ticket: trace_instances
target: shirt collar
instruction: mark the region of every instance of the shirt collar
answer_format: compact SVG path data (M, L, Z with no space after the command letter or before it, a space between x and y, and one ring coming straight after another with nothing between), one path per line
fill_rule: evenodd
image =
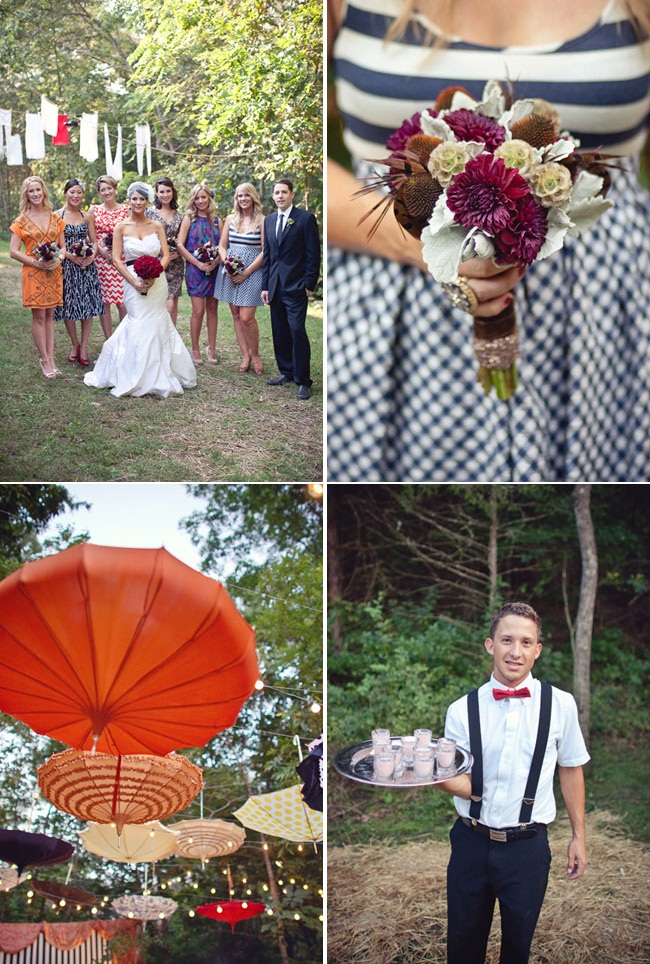
M533 688L536 682L536 680L530 672L527 677L515 687L507 686L496 680L493 673L491 676L489 681L490 691L494 689L520 689L526 687L530 690L531 694L533 693Z
M285 225L287 224L292 210L293 209L293 205L292 205L283 212L278 211L278 216L282 213L285 217Z

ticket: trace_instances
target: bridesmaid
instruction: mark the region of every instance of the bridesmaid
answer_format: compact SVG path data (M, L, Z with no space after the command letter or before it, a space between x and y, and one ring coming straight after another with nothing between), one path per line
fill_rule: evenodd
M178 305L178 300L181 293L185 267L183 258L177 249L177 242L182 216L178 210L178 201L177 192L172 181L169 177L161 177L155 183L155 192L154 207L147 208L146 217L161 222L165 231L170 252L170 261L165 273L167 278L168 286L168 295L167 308L175 326L177 325Z
M105 243L106 236L112 233L116 225L130 216L128 204L117 204L115 197L118 182L110 175L99 176L95 182L95 187L102 200L102 204L91 206L90 211L94 218L98 242L98 250L97 265L104 303L104 310L100 318L100 322L105 338L111 337L112 329L111 304L116 304L120 321L127 314L123 302L124 295L122 278L112 264L112 251Z
M21 189L19 215L11 225L10 257L23 264L22 289L23 305L32 310L32 336L40 357L40 365L43 375L50 380L61 374L54 361L54 309L63 303L63 276L60 260L39 261L34 253L35 246L43 242L56 242L63 250L65 222L57 215L53 213L46 185L40 177L32 176L24 180ZM21 242L25 248L25 254L20 250Z
M263 245L263 224L262 203L258 193L252 183L246 182L235 187L234 212L227 216L219 250L223 262L230 255L239 257L244 265L243 273L230 277L222 266L219 271L215 288L215 295L218 299L229 303L235 332L242 356L242 362L237 371L245 374L252 365L255 375L263 374L263 366L259 353L259 331L256 319L256 307L261 305Z
M71 363L77 361L83 368L88 366L88 342L94 316L101 316L103 311L103 298L95 260L97 248L97 241L93 214L83 212L84 184L76 178L72 178L63 186L67 204L57 213L66 223L64 235L66 244L63 266L63 305L55 309L54 321L64 321L72 346L68 359ZM71 252L72 245L83 240L92 246L92 252L84 257ZM77 320L81 325L81 341L77 336Z
M178 236L178 249L187 263L186 274L186 284L192 305L190 328L192 348L192 359L195 364L202 362L199 340L203 319L205 313L208 338L207 362L217 364L216 349L218 303L214 295L215 284L219 258L206 262L201 261L193 254L201 245L210 244L218 248L223 224L215 212L213 193L203 182L192 188Z

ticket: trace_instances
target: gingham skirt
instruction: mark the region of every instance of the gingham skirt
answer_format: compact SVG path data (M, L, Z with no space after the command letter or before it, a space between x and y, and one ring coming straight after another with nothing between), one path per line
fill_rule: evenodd
M647 481L650 477L650 198L632 171L615 171L610 196L616 205L582 238L570 239L561 252L531 266L515 293L520 343L519 388L508 402L485 396L477 383L470 315L449 305L430 275L388 261L334 249L328 255L328 477L329 481L532 482L584 481L605 482Z

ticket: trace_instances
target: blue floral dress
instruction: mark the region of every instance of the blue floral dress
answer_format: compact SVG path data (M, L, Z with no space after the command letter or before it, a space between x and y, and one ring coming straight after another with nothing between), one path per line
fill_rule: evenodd
M208 218L198 216L192 220L184 246L192 255L201 245L208 244L218 246L220 238L220 228L217 219L213 222ZM218 266L208 275L191 263L187 261L186 272L186 286L189 295L197 297L213 297L218 270Z

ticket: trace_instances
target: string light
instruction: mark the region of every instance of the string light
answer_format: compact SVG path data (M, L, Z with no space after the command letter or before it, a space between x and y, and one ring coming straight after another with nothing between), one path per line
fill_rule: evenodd
M258 679L255 683L254 685L254 689L258 691L262 691L264 689L265 685L263 680L262 679Z
M324 491L324 485L321 483L311 483L307 485L307 491L310 497L318 500L322 499Z
M194 910L190 910L187 915L191 918L195 917L195 912Z

